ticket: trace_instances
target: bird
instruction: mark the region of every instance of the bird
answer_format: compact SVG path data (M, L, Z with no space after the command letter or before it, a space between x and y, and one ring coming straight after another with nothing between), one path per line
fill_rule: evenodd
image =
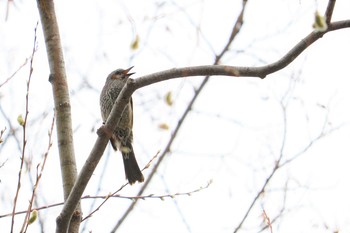
M119 150L121 152L123 160L126 179L127 179L130 185L134 184L136 181L143 182L144 178L142 173L139 167L137 162L132 144L133 140L133 102L131 96L129 101L125 108L123 112L120 120L112 134L110 141L112 146L115 151ZM100 105L101 115L104 123L106 122L117 98L127 81L130 76L135 73L130 73L130 71L133 67L133 66L127 69L117 69L110 73L107 78L104 86L101 92L100 97Z

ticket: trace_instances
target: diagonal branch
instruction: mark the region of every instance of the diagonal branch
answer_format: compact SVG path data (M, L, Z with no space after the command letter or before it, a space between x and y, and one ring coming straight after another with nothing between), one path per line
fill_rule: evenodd
M65 204L60 214L57 219L57 227L56 232L67 232L67 222L69 222L78 203L99 161L100 160L107 145L114 129L113 125L116 126L120 119L123 111L131 96L135 89L129 87L129 82L125 86L118 97L104 126L103 126L97 130L98 137L90 154L80 172L76 182L73 187L71 192L67 199Z
M331 23L326 31L322 32L312 32L302 40L285 55L279 60L266 66L254 67L246 67L224 66L214 65L190 67L180 68L176 68L144 76L137 79L129 79L118 97L108 118L105 125L98 130L98 137L90 154L80 173L76 182L73 187L71 192L57 220L57 226L61 231L56 232L66 232L66 228L62 227L61 223L69 221L79 201L92 174L101 158L112 132L119 121L122 113L127 103L133 92L140 88L159 82L171 79L191 76L218 75L245 77L258 77L262 79L268 75L282 69L288 65L307 48L325 34L331 31L337 30L350 27L350 20Z
M165 148L159 157L158 161L153 167L152 171L143 185L139 191L137 195L142 196L144 192L150 183L155 174L163 160L170 150L171 147L177 134L181 128L184 122L194 105L199 95L202 91L208 82L210 77L208 73L204 73L206 76L196 90L193 96L182 115L178 121L178 123L175 128ZM218 56L217 54L214 65L218 65L221 59L229 49L232 43L238 34L240 30L243 23L243 18L247 1L243 0L243 4L241 12L236 21L234 25L229 39L224 48ZM137 199L131 203L128 208L123 215L118 221L112 230L114 233L121 225L131 212L139 200Z
M325 14L326 21L327 25L330 24L334 9L336 1L337 0L329 0L327 8Z

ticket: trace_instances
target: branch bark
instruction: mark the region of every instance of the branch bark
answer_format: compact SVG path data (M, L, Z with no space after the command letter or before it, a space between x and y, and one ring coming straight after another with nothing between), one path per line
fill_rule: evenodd
M350 27L350 20L344 20L346 21L341 21L330 23L327 30L323 32L319 32L313 31L292 48L288 53L276 62L264 66L256 67L246 67L224 66L214 65L176 68L155 73L141 77L135 80L133 79L129 79L120 94L114 105L106 124L98 130L98 137L90 154L78 177L78 178L58 218L63 222L69 221L69 220L73 214L75 207L78 203L92 174L101 158L112 131L119 121L124 108L126 105L133 92L140 88L159 82L171 79L191 76L218 75L244 77L257 77L263 79L269 74L271 74L282 69L288 65L295 59L307 48L325 34L332 31ZM62 227L62 232L66 232Z
M336 1L337 0L329 0L325 14L326 22L328 26L329 24L331 21L331 20L333 13Z
M53 0L37 0L37 4L41 20L45 40L48 59L50 70L50 76L49 80L52 86L56 115L56 125L61 169L64 195L64 199L66 200L76 180L77 173L74 149L71 116L71 109L68 86L66 77L64 60L62 50L59 31L55 13ZM74 204L75 214L75 218L70 219L63 228L68 229L73 233L78 232L81 218L81 213L79 201ZM66 232L66 230L61 232Z

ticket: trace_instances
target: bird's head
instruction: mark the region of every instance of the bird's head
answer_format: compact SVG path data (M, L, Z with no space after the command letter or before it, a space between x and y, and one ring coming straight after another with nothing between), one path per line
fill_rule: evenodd
M115 80L122 80L126 78L127 78L133 74L134 74L134 72L130 73L129 72L133 67L133 66L127 69L118 69L112 72L109 76L110 79Z

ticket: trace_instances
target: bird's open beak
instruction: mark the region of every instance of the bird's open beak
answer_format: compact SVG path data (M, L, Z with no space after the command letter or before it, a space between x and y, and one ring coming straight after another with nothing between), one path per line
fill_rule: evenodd
M129 71L135 66L131 66L130 68L124 70L122 73L128 77L133 74L135 74L135 72L129 73Z

